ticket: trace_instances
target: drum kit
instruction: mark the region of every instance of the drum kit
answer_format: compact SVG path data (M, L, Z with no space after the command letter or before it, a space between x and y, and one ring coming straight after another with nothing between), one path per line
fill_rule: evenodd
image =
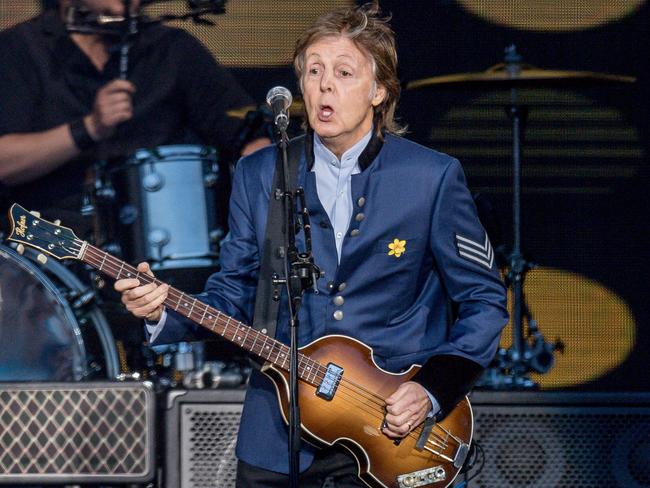
M76 264L66 266L54 260L39 262L37 253L27 249L21 254L4 245L0 247L0 381L76 381L111 378L134 374L172 386L186 384L212 386L244 382L244 374L230 363L205 361L205 347L199 344L180 344L151 351L141 345L141 324L122 309L118 296L93 272ZM170 145L149 149L141 149L109 169L97 163L93 195L80 212L93 216L92 242L132 263L148 261L156 275L165 281L188 291L199 292L207 278L217 268L219 244L224 234L219 225L217 202L218 157L215 148L196 145ZM130 366L131 359L139 363L136 372Z
M132 263L148 260L157 276L187 291L199 292L208 276L217 268L219 244L224 235L218 226L217 191L216 184L219 174L217 153L213 148L195 145L173 145L139 150L108 170L99 166L93 197L86 210L95 213L94 243ZM124 346L113 337L114 313L111 308L118 299L102 290L103 282L86 270L79 271L52 261L41 265L30 251L21 256L3 244L0 248L0 375L0 381L29 380L78 381L97 378L116 378L121 374L132 373ZM500 352L497 368L492 370L487 386L498 388L523 388L533 386L526 375L541 361L552 366L552 355L557 345L546 342L527 316L528 331L524 329L523 279L528 266L521 251L521 147L526 110L517 101L517 90L521 87L556 85L582 86L629 83L635 80L631 77L585 72L544 70L524 65L512 46L506 50L505 62L483 72L434 77L410 82L405 86L407 90L454 88L503 88L511 91L511 104L507 109L512 125L513 191L513 242L506 271L508 284L513 288L512 318L513 344L510 350ZM175 344L146 354L144 364L137 373L171 386L201 387L236 386L246 382L245 366L234 367L220 356L215 362L206 358L206 348L201 344ZM228 115L244 118L258 107L245 107ZM294 106L293 116L302 116L299 100ZM140 323L130 322L129 327L141 327Z
M0 381L74 381L139 377L154 379L162 386L177 386L183 383L210 386L243 384L244 377L239 368L229 363L206 361L202 345L182 344L153 352L143 345L142 324L124 311L116 294L99 276L77 264L65 266L51 260L40 262L37 254L27 251L22 256L9 247L0 246L0 338ZM207 277L217 268L219 244L224 235L219 182L219 162L215 148L197 145L171 145L141 149L117 161L96 161L78 214L93 221L90 242L131 262L148 261L156 274L165 281L189 292L200 292ZM188 19L201 24L214 24L205 16L225 13L223 0L188 1L186 13L157 16L131 15L131 0L124 0L126 16L102 15L75 3L66 12L65 20L67 32L110 35L119 41L120 77L127 78L130 42L142 25ZM158 3L163 0L142 0L141 6Z

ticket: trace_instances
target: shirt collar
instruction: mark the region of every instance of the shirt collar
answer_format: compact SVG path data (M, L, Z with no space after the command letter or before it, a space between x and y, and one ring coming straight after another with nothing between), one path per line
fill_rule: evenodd
M332 163L341 168L353 166L357 164L359 157L367 145L371 138L372 132L372 127L371 130L349 149L343 153L340 160L325 146L319 136L314 132L314 157L317 159L323 160L329 163Z

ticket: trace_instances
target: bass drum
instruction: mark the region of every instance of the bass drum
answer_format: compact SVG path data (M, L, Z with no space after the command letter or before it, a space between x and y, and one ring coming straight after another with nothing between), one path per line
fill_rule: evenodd
M105 318L94 302L94 293L63 265L52 258L43 265L36 262L36 252L27 249L22 257L10 248L0 245L0 381L83 381L97 379L115 379L119 373L119 360L112 334Z

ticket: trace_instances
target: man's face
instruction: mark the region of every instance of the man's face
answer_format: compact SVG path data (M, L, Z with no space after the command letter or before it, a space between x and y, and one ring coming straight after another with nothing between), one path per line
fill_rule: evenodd
M302 88L305 106L310 125L323 141L326 146L339 157L363 137L372 128L373 107L381 103L385 96L385 89L380 86L375 86L372 62L367 55L358 48L352 40L342 36L322 38L310 45L305 51L305 63L302 78Z

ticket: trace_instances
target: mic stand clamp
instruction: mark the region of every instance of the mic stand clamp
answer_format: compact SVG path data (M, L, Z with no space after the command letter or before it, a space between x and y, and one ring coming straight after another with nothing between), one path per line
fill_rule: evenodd
M280 300L280 287L284 286L288 297L290 336L289 395L289 487L298 488L299 478L300 428L300 416L298 400L298 349L297 331L299 324L298 314L305 290L311 289L318 294L316 281L321 275L320 269L314 264L311 246L311 228L303 189L299 188L293 193L289 183L289 167L287 154L288 140L285 124L278 124L279 139L277 143L282 161L282 175L280 181L283 188L274 190L274 198L283 198L284 223L283 230L285 246L279 251L284 259L284 277L279 277L276 273L272 278L274 287L273 300ZM296 196L300 203L302 226L305 238L305 252L299 252L296 245L295 236L297 230L294 218Z

